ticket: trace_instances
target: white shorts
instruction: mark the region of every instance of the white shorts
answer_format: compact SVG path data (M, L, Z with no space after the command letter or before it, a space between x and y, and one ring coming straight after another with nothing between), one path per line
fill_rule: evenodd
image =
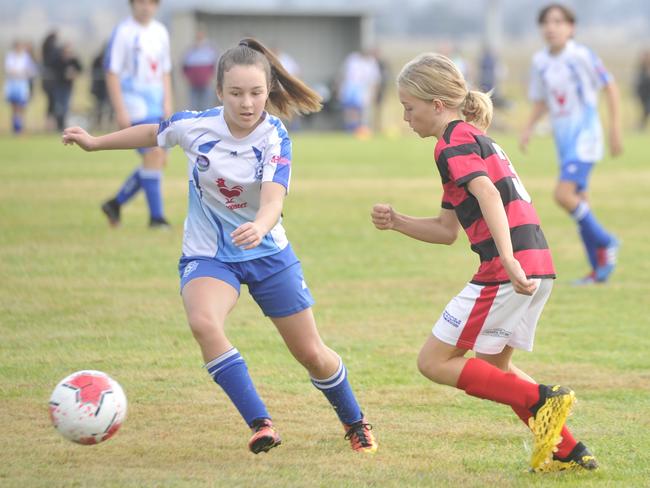
M499 354L506 346L531 351L533 347L536 325L544 306L550 295L553 284L553 279L535 279L538 287L532 296L522 295L515 292L511 283L484 286L470 283L455 297L451 300L432 330L433 335L440 340L453 346L485 354Z

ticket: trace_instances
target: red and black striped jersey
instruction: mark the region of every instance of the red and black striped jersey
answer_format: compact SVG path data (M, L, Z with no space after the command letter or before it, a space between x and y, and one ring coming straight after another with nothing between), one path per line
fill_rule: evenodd
M488 176L500 193L509 224L514 255L529 278L555 278L555 271L549 247L540 226L539 218L526 191L505 152L490 138L469 123L458 120L450 123L436 145L434 155L443 185L442 208L454 210L469 239L472 250L480 256L480 266L471 283L487 285L508 282L509 278L501 263L495 243L482 214L478 201L467 189L467 183L479 176Z

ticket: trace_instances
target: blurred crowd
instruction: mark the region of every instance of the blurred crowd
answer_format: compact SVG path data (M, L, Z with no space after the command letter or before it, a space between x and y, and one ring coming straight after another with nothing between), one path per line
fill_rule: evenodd
M25 110L38 86L38 79L46 99L45 130L60 131L66 126L75 82L83 72L84 68L72 44L59 39L58 32L54 30L47 34L38 49L30 42L15 40L6 55L4 69L5 81L4 96L11 109L11 126L15 134L21 134L25 126L24 118ZM331 79L314 87L323 97L324 112L335 114L340 129L364 138L375 132L382 132L382 109L386 91L394 76L378 48L349 52L337 73L333 74ZM198 31L194 43L186 49L180 62L187 92L188 110L203 110L219 103L214 87L216 68L219 58L219 50L203 31ZM496 109L508 109L511 104L502 91L500 82L507 77L507 68L487 45L480 54L474 67L467 61L458 48L451 43L442 43L437 50L454 61L470 84L484 92L490 92ZM89 73L92 108L89 114L84 114L85 120L94 128L104 129L113 122L113 113L105 83L104 55L106 48L105 44L93 57ZM633 89L638 99L640 110L639 129L645 129L650 115L650 50L640 53ZM300 64L287 52L275 47L274 52L286 69L292 74L300 76ZM290 123L293 131L307 125L304 120L295 120Z

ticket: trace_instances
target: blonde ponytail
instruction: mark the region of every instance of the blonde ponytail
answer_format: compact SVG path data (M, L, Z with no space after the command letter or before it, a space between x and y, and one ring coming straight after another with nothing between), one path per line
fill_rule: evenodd
M466 96L464 102L461 106L461 112L464 116L466 121L471 123L484 132L489 126L493 116L493 104L489 94L473 90L470 90Z
M486 130L491 123L493 112L492 102L489 95L478 91L469 91L464 77L457 67L450 59L443 55L435 53L425 53L415 58L404 66L398 76L398 84L405 89L411 95L419 99L429 101L438 99L448 108L457 109L462 113L466 121L470 122L481 130Z

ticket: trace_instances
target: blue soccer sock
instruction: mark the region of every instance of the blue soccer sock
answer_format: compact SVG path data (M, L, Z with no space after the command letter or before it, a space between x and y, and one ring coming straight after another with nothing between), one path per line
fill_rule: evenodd
M127 202L139 191L142 186L141 182L140 173L141 168L137 168L126 180L118 192L115 198L118 204L122 205Z
M574 219L579 225L581 236L585 244L585 248L589 250L592 248L605 247L609 245L612 241L612 237L598 222L586 201L581 201L571 214ZM588 252L591 262L591 254Z
M597 256L597 247L593 243L587 236L587 235L581 226L579 226L579 232L584 245L587 256L592 269L594 270L598 267Z
M146 196L151 218L154 219L163 219L163 206L161 188L162 171L158 170L147 169L141 168L139 172L141 184Z
M259 396L250 377L246 363L236 348L232 349L214 359L205 365L208 372L219 386L225 391L247 424L251 426L254 420L262 418L271 418L264 403Z
M19 116L13 116L12 119L12 124L14 133L18 134L22 132L23 128L23 122L21 117Z
M347 378L347 371L341 359L337 370L331 377L324 379L319 379L311 378L312 383L317 389L321 390L331 404L342 423L349 425L362 419L363 415L353 392Z

